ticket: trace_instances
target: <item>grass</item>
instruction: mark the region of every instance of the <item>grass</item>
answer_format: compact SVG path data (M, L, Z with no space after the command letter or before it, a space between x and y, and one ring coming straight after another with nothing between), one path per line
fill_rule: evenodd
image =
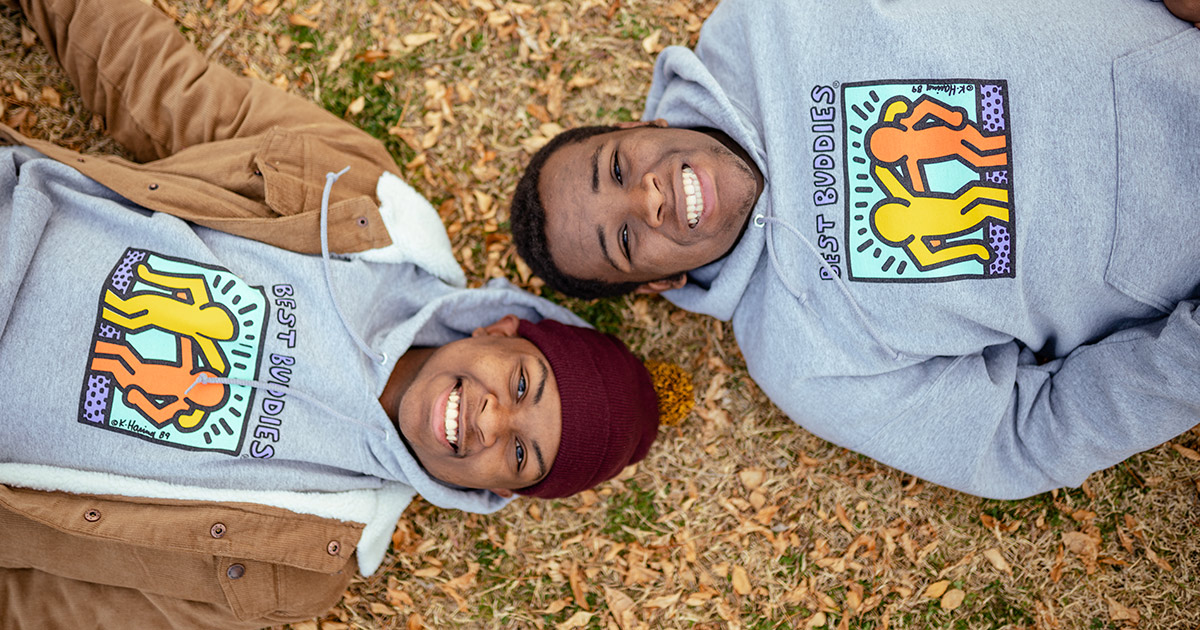
M678 311L660 299L640 296L587 303L544 292L601 329L619 335L644 357L675 360L693 373L700 398L697 411L680 426L664 429L648 459L592 492L555 502L520 501L492 516L468 516L415 501L399 522L407 538L373 577L356 577L341 603L322 618L292 625L296 629L567 628L577 613L592 613L578 628L783 629L821 621L829 629L1020 628L1073 629L1190 628L1200 627L1200 553L1197 549L1200 465L1165 445L1090 477L1086 488L1006 502L977 499L925 483L816 438L797 427L770 404L749 378L729 324ZM280 1L273 11L257 14L253 0L231 15L224 2L165 0L190 39L231 69L271 80L353 122L384 142L411 183L438 207L472 286L503 276L536 293L543 289L518 262L506 230L508 198L531 151L557 126L638 120L655 55L644 43L658 32L657 46L691 44L713 0L509 3L496 0ZM1 19L0 92L8 122L23 108L35 116L21 130L94 153L117 153L43 51L20 45L19 21ZM1093 531L1098 540L1094 568L1064 545L1065 537ZM923 593L941 579L966 594L953 611ZM48 85L63 94L62 107L51 107L36 97ZM751 469L764 473L760 485L748 487L737 474ZM476 574L452 596L445 586L477 568ZM437 38L415 46L404 45L405 36L426 33ZM348 37L351 44L332 73L329 60ZM1139 613L1136 624L1116 613L1110 601ZM1200 437L1193 431L1174 442L1194 450ZM318 26L290 26L288 17L299 13ZM1009 569L997 568L985 555L996 550ZM740 590L732 576L740 569L749 580ZM364 109L349 111L359 97Z

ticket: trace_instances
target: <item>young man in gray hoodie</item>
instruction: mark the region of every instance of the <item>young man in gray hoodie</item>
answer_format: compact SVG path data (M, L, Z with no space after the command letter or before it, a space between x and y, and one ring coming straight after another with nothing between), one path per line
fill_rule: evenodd
M554 288L583 297L656 290L684 309L731 320L751 376L789 417L821 437L933 482L985 497L1015 498L1082 482L1087 475L1184 432L1200 420L1200 238L1200 31L1150 0L1048 3L1026 0L966 4L940 0L824 3L807 0L724 0L706 22L695 50L668 47L657 60L643 124L570 129L538 152L517 189L511 217L521 255ZM1182 17L1196 7L1173 3Z
M562 497L595 486L644 456L657 433L658 407L649 373L621 342L585 327L568 311L502 282L468 290L435 209L395 175L396 166L380 143L312 104L207 63L166 17L138 0L27 0L22 7L31 25L114 135L145 163L79 154L1 127L0 182L0 474L0 628L253 628L317 616L338 601L355 569L369 575L382 563L397 518L417 493L436 506L483 513L500 509L515 496Z

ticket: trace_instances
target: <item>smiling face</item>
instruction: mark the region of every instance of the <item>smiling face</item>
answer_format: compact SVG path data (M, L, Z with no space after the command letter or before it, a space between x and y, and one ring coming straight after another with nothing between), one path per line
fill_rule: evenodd
M543 165L538 189L545 211L546 237L552 258L561 272L574 277L612 282L652 283L651 288L668 288L653 283L702 266L722 257L737 241L761 189L761 178L752 163L710 134L695 130L641 126L598 135L560 147Z
M507 496L507 491L528 487L540 481L553 466L559 447L562 430L561 401L555 377L546 358L531 341L516 336L517 318L509 316L492 325L475 331L474 336L431 350L398 397L398 427L422 466L432 476L444 482L470 488L491 489ZM387 388L381 400L386 409L390 399Z

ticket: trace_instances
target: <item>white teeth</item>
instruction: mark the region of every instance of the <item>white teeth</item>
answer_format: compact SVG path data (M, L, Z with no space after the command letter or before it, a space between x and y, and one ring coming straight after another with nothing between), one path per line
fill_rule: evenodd
M457 447L458 443L458 426L459 408L460 392L459 387L456 386L449 395L445 413L445 437L450 444Z
M682 181L685 194L686 210L687 221L689 228L695 228L698 223L704 207L704 201L699 179L689 165L682 168Z

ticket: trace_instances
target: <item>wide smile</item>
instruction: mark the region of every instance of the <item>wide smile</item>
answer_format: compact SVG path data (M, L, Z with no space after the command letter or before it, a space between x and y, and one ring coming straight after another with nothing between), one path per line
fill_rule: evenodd
M699 176L691 166L685 164L682 168L680 178L683 197L684 218L688 229L695 229L700 223L704 216L706 207L704 190Z
M435 412L434 430L439 439L457 455L460 451L462 429L465 419L462 407L462 382L460 378L446 395L443 405L440 405L440 414Z

